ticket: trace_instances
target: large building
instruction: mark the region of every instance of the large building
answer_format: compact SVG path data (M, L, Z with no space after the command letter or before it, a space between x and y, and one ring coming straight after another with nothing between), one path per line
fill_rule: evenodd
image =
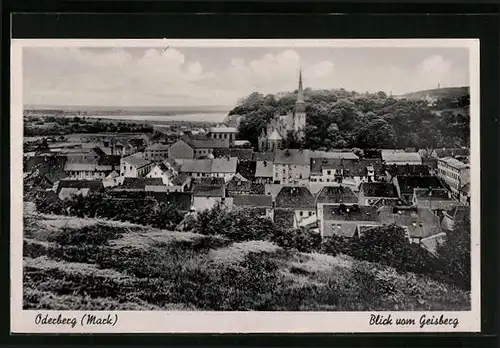
M459 196L461 190L465 185L470 183L470 165L464 163L454 158L447 157L445 158L438 159L438 175L450 188L452 192L455 196Z
M284 145L291 135L296 141L302 142L305 138L306 118L304 96L301 71L299 74L299 81L296 104L293 111L285 114L284 115L278 114L267 124L266 128L262 130L258 140L259 152L272 151L283 148Z

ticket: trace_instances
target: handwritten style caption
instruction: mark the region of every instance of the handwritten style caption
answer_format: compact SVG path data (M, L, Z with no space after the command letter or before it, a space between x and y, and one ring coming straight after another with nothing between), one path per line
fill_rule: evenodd
M35 318L35 324L40 325L65 325L69 326L73 328L79 324L81 326L115 326L118 321L118 315L116 314L99 315L89 314L85 314L80 317L66 317L61 314L54 316L49 316L49 314L42 315L44 314L38 313Z
M390 326L394 325L401 326L414 326L418 325L421 329L427 326L451 326L455 329L459 324L458 318L450 318L443 315L438 316L432 315L422 315L419 319L408 317L400 317L393 319L391 314L385 316L374 314L370 314L369 325L374 326Z

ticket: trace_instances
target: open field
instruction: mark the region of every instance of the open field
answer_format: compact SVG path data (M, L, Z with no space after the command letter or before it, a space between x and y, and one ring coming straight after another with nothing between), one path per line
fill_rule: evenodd
M374 310L469 310L469 293L412 273L399 274L394 269L356 260L344 255L334 256L285 250L270 242L260 241L234 242L222 237L154 229L134 224L38 214L26 204L24 219L24 309L81 310L244 310L366 311Z

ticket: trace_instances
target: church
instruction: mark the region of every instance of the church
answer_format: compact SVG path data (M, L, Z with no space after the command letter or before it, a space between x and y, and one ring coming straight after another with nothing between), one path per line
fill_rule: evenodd
M299 73L299 81L296 104L293 111L284 115L276 114L259 136L258 143L259 152L273 151L277 149L282 149L289 137L294 137L296 141L302 142L305 137L306 118L304 96L301 70Z

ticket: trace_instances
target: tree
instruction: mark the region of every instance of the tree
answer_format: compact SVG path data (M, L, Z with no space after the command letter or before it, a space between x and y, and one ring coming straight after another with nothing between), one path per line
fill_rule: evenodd
M394 128L386 121L382 119L378 118L370 122L359 131L358 138L358 144L363 148L391 148L395 146L396 140L396 134Z

